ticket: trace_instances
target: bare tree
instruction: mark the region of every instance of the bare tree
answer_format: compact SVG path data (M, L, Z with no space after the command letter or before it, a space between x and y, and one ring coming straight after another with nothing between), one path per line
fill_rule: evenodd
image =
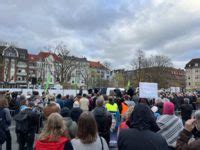
M83 78L85 84L87 89L88 89L89 85L90 76L91 72L88 66L86 65L83 66L82 65L80 69L79 67L81 77Z
M52 71L52 76L53 74L55 78L60 79L60 83L63 85L65 83L69 82L71 78L72 74L73 71L80 66L80 62L78 61L76 57L72 56L70 56L70 52L67 47L63 42L59 42L61 43L54 45L56 46L47 46L47 47L51 53L53 53L59 57L60 59L60 63L57 63L56 68L55 66L55 70L54 74Z
M112 67L112 66L111 62L107 61L104 61L103 64L107 69L111 69Z
M142 81L149 82L157 82L162 87L164 87L167 81L167 78L165 74L168 68L173 66L172 62L171 61L167 56L161 55L153 55L149 57L145 57L145 53L141 50L138 50L136 54L136 57L132 60L131 64L134 70L134 82L137 87L138 85L138 83Z

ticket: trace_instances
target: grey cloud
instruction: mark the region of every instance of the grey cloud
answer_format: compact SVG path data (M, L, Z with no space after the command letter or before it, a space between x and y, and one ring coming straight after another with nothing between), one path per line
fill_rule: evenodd
M140 48L147 51L147 55L151 55L152 53L165 54L172 58L176 65L180 67L181 61L194 57L199 51L200 46L199 42L200 38L198 35L200 34L200 11L194 12L187 9L183 9L181 2L185 2L187 0L176 0L162 1L155 5L158 2L154 0L149 1L147 0L125 0L121 1L119 0L99 0L95 1L91 0L62 0L58 1L46 0L41 1L41 0L30 1L24 0L15 1L9 0L1 0L0 11L0 39L3 40L16 42L21 47L27 48L33 52L39 51L44 45L57 41L63 41L67 44L73 55L84 56L97 60L108 60L120 67L124 66L128 67L131 60L134 56L136 50Z

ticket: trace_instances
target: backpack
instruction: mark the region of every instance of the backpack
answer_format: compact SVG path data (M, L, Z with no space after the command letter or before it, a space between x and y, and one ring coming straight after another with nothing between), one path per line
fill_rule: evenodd
M31 122L32 117L31 116L31 111L33 110L27 109L26 109L22 111L15 116L14 119L16 122L16 132L19 133L25 134L32 130L32 126L33 126Z
M1 145L6 141L6 137L5 126L4 128L5 124L5 113L4 109L0 109L0 145Z

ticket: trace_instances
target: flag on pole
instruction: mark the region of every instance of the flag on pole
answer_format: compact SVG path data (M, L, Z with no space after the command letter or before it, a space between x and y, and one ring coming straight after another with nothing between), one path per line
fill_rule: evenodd
M46 81L45 92L47 93L49 86L49 85L51 78L50 74L49 73Z
M129 89L130 85L130 80L128 80L127 87L127 91Z

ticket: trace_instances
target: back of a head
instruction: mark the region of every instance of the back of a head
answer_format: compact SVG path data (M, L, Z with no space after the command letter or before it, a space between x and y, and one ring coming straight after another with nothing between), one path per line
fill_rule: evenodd
M96 106L98 107L102 107L104 104L104 99L100 97L96 100Z
M70 109L66 107L64 107L61 111L62 118L63 117L70 117Z
M49 104L45 107L43 111L44 111L44 115L46 119L53 113L57 113L55 112L60 113L60 109L55 103L51 103Z
M88 144L92 143L96 140L97 136L97 125L94 117L91 112L83 112L80 116L78 123L78 131L77 136L81 141L84 144Z
M58 99L61 99L62 98L61 94L59 94L55 97Z
M56 141L58 140L60 136L65 136L66 130L65 122L64 121L62 117L59 113L52 113L48 118L46 123L45 126L45 127L40 137L40 140L44 140L48 138L49 138L49 141Z
M163 107L163 114L169 115L173 115L174 113L174 104L171 102L164 102Z
M25 95L21 95L19 98L20 105L26 105L26 102L27 100Z
M53 95L48 95L48 101L55 101L55 96Z
M159 129L156 123L154 118L153 113L149 107L147 105L143 104L138 104L134 107L133 113L132 113L130 118L129 120L130 122L130 126L131 128L135 128L139 130L148 130L155 131L155 132L159 130Z
M189 104L190 103L190 99L188 98L184 98L184 102L185 104Z

